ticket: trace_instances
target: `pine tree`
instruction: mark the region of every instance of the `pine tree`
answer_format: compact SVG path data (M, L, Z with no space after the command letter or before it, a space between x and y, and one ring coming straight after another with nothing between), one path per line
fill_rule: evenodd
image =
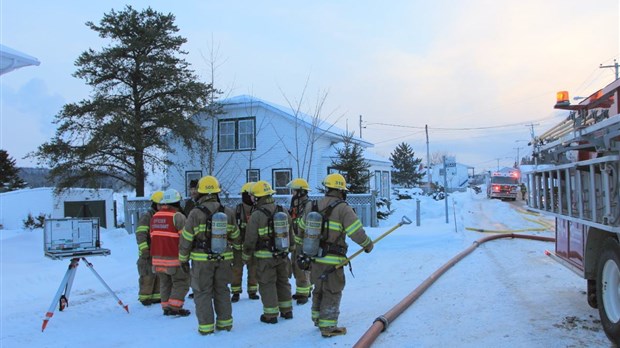
M393 153L391 154L390 159L393 169L391 173L392 183L396 185L401 185L406 188L411 188L418 185L423 175L422 173L417 170L422 160L421 158L415 158L415 154L410 145L403 142L397 146Z
M114 10L104 15L99 25L89 21L86 25L104 39L109 39L111 44L98 51L89 49L81 54L75 63L78 68L74 76L82 79L92 88L91 99L65 105L54 120L59 126L52 140L40 146L32 156L51 167L50 177L58 180L58 189L76 186L98 187L101 178L113 177L136 189L137 196L144 196L144 184L147 177L146 167L153 170L167 168L171 164L163 154L172 152L171 143L178 141L191 151L202 149L208 146L204 136L204 128L198 124L196 114L205 109L214 91L212 85L198 82L196 76L182 56L186 54L180 47L188 40L176 34L179 30L174 23L175 15L158 13L150 8L139 12L128 6L120 12Z
M367 193L369 189L369 183L371 176L369 169L370 169L370 164L365 159L363 155L363 148L357 143L353 141L353 134L343 136L343 147L337 150L337 158L332 161L332 167L337 170L343 173L347 182L349 191L351 193Z
M0 192L12 191L26 187L25 182L20 178L18 174L19 170L16 166L16 161L12 158L11 158L6 150L0 149Z

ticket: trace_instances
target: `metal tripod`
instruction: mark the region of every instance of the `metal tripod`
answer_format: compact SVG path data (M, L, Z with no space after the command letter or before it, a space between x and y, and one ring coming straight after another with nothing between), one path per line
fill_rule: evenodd
M53 316L57 303L61 312L68 306L68 300L79 262L80 261L80 257L76 257L72 258L64 277L56 294L43 320L42 328L42 332L46 329L49 319ZM92 263L88 262L85 257L81 257L82 260L86 263L86 265L101 282L112 296L117 300L118 304L122 307L129 313L128 309L128 305L124 305L122 301L119 298L105 282L101 276L94 270Z

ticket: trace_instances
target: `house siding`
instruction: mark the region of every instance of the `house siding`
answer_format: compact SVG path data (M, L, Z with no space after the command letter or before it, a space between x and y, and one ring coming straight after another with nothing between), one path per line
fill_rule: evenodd
M295 117L291 113L287 114L258 99L241 103L224 104L224 114L218 116L219 120L255 117L256 141L256 150L250 150L216 152L214 176L218 178L223 192L233 195L238 194L242 185L246 183L246 169L260 169L260 178L274 186L273 169L291 169L292 178L302 176L307 179L313 192L316 192L327 172L327 167L331 166L331 159L323 156L333 144L342 141L341 135L333 131L318 130L320 136L314 143L312 160L309 169L310 153L305 151L310 143L310 125L299 118L296 125ZM180 145L176 145L177 153L167 155L174 164L168 171L166 176L169 186L185 193L185 171L202 170L202 175L207 175L206 167L197 156L191 157ZM204 115L198 115L200 122L208 128L206 134L210 137L212 133L210 123ZM389 170L389 162L378 165L379 170ZM218 137L217 122L214 123L216 142ZM363 145L368 146L373 144L363 141ZM295 159L298 155L300 159L299 165ZM371 168L372 174L376 168ZM374 184L371 179L371 189Z

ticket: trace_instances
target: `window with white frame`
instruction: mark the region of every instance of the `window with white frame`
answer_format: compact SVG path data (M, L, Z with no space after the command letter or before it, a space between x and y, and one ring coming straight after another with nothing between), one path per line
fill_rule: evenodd
M276 194L291 194L290 188L287 187L287 185L292 179L292 171L289 167L285 169L273 169L272 173L273 183L273 188L276 192Z
M202 171L200 170L194 170L190 171L186 171L185 174L185 196L188 197L190 196L190 191L189 187L192 180L196 180L198 181L202 176Z
M254 116L249 118L229 119L220 120L218 123L218 148L219 152L245 150L254 150L256 142L255 124L255 120Z
M255 182L260 181L260 170L258 169L247 169L246 172L246 182Z

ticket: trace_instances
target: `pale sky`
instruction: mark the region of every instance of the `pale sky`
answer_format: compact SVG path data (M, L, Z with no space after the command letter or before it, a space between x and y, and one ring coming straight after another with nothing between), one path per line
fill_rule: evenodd
M531 152L527 146L532 128L538 135L566 116L553 110L557 90L568 90L571 97L589 95L615 79L614 69L598 67L613 64L619 57L619 0L575 1L568 0L360 1L173 1L130 1L137 11L150 6L161 13L174 13L181 35L189 40L183 47L189 54L186 58L203 82L211 82L210 56L216 55L215 86L229 96L248 94L278 104L298 103L306 89L302 110L312 114L321 95L328 95L322 110L323 118L359 136L359 117L363 118L362 138L375 144L372 151L387 158L400 142L410 143L417 156L426 160L425 124L429 127L430 153L443 153L456 156L457 162L475 167L476 172L512 164L518 155ZM84 25L88 21L98 22L111 9L122 10L127 1L16 1L0 0L0 43L37 58L41 66L25 67L1 76L1 128L0 147L7 150L20 166L34 166L35 162L21 158L54 136L55 126L52 121L62 105L88 97L90 91L83 81L72 77L75 59L88 48L98 50L108 44Z

